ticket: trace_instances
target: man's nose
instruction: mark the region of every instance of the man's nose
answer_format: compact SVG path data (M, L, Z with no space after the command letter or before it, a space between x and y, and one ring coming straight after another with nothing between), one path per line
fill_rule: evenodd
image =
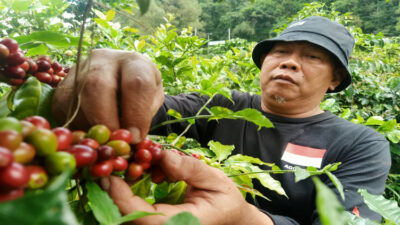
M300 64L298 62L298 57L293 55L287 58L282 62L281 63L279 67L282 69L288 69L292 70L296 72L300 69Z

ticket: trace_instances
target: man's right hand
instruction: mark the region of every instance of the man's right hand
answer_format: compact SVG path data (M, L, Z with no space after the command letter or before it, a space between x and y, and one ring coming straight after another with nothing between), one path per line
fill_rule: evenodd
M114 130L121 127L129 129L133 135L132 143L138 143L147 135L152 119L164 101L164 95L161 78L161 74L154 64L147 58L139 54L125 51L105 49L93 50L90 57L81 63L79 77L77 80L77 87L82 86L80 109L78 114L70 126L74 129L87 129L90 125L103 124ZM58 122L63 123L68 120L67 116L70 104L77 97L74 93L75 67L73 67L68 74L64 81L60 83L55 92L52 103L52 110L54 115Z

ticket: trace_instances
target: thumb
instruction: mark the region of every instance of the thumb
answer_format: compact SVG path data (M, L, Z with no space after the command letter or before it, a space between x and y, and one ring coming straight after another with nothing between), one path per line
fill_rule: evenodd
M128 185L124 180L119 177L113 176L108 177L101 178L101 185L103 190L107 191L109 195L117 206L122 214L125 215L135 211L140 210L148 212L153 212L155 211L153 207L140 197L134 195L132 191Z
M219 191L230 190L234 182L229 178L221 171L208 165L201 161L190 156L182 156L171 151L164 151L163 157L161 160L160 164L164 171L166 175L174 180L183 180L190 185L195 188L207 190L212 191Z

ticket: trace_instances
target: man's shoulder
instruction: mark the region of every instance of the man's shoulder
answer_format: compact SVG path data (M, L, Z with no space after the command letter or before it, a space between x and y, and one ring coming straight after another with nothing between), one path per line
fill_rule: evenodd
M329 125L329 129L331 129L335 131L343 134L347 134L349 138L355 138L361 140L366 139L380 141L386 141L385 137L377 131L371 127L366 126L366 125L354 123L348 120L342 118L333 114L330 118L330 120L327 124L328 127Z

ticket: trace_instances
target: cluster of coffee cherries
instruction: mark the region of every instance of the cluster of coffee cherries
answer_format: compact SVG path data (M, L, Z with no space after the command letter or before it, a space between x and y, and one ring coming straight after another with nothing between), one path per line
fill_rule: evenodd
M4 39L0 41L0 77L2 81L14 86L19 86L24 83L27 79L29 75L35 76L39 81L46 83L54 87L66 76L69 71L69 68L65 68L57 62L53 62L48 56L40 56L35 60L32 58L26 58L23 51L19 47L17 41L10 39Z
M165 176L158 163L162 155L162 146L148 138L136 145L130 145L132 134L126 129L111 131L104 125L95 125L86 132L80 130L72 131L63 127L50 128L49 122L41 116L30 116L20 121L12 117L0 118L0 202L9 201L23 196L26 189L39 189L45 187L50 177L58 175L68 170L73 170L77 179L94 179L108 176L112 174L123 176L126 180L137 180L146 172L151 173L153 182L160 183L164 180Z

